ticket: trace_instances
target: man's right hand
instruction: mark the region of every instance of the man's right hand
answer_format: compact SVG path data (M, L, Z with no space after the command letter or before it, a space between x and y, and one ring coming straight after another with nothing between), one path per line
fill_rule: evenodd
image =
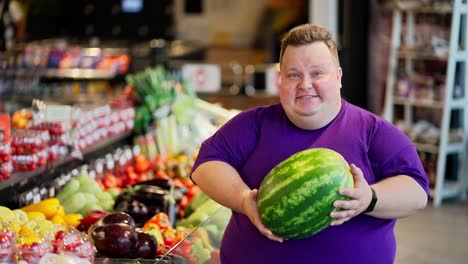
M279 242L283 242L283 238L273 234L269 229L265 227L261 220L258 210L257 203L257 195L258 191L256 188L252 190L246 191L242 194L242 208L243 212L263 235L272 240Z

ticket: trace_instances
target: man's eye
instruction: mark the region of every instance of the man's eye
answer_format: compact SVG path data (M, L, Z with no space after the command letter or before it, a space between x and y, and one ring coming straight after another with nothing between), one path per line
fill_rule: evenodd
M312 75L316 77L321 75L323 73L319 72L313 72Z
M295 73L292 73L288 74L288 77L291 78L298 78L301 76L299 74Z

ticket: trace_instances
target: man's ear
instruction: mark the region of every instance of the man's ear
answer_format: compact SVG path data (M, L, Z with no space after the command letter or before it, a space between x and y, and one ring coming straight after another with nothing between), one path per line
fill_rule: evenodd
M338 67L337 73L336 77L340 84L340 90L342 87L342 81L341 83L343 72L341 67Z

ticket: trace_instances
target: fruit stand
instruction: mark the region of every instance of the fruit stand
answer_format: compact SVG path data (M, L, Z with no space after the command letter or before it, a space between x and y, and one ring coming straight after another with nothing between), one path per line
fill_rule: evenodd
M31 109L23 109L13 114L15 121L20 114L22 122L12 122L13 127L8 127L8 135L2 134L0 149L6 164L12 165L0 181L0 262L5 263L63 263L68 260L72 263L217 263L219 256L219 244L231 212L207 197L188 177L200 142L216 131L217 127L237 113L203 101L178 81L162 67L156 67L126 77L128 85L122 97L92 105L59 106L36 101ZM50 115L52 111L70 113L70 119Z

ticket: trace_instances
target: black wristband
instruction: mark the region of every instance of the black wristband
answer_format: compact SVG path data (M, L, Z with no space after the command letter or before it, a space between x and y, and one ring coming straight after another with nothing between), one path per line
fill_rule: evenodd
M370 203L366 210L365 209L364 213L372 212L374 209L378 199L375 191L372 187L371 189L372 193L372 198Z

